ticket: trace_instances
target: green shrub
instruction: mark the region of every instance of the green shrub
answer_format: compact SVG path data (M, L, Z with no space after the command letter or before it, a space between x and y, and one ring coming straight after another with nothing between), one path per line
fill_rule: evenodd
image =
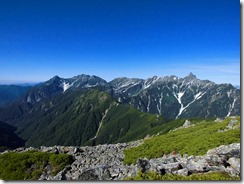
M51 173L55 174L61 170L67 165L73 162L73 158L71 155L61 154L48 153L40 152L36 152L30 151L32 152L25 152L21 153L13 152L2 154L0 156L0 179L7 180L33 180L38 179L46 166L49 165L53 168L53 172Z
M72 156L65 154L61 154L58 156L55 154L51 154L53 155L50 155L49 159L52 166L55 168L53 172L54 175L58 173L61 170L67 165L73 162L74 161Z

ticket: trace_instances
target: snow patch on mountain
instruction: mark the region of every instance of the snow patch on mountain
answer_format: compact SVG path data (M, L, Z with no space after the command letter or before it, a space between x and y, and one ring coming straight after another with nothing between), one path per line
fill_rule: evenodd
M227 117L230 116L231 113L234 108L235 103L237 99L234 99L232 104L231 105L230 109L227 115Z
M68 84L70 83L63 82L62 85L63 89L63 93L64 92L72 86L73 85Z
M201 98L206 92L201 93L203 92L201 92L197 93L194 97L194 99L185 106L182 104L181 99L183 96L185 92L186 91L178 93L177 97L174 92L174 95L178 101L180 103L181 107L177 116L176 115L176 119L181 115L186 108L187 108L193 103Z
M183 111L185 109L183 103L182 105L181 99L183 96L185 92L185 91L181 92L180 92L176 94L177 93L173 92L174 97L175 97L181 106L178 114L176 118L178 118L178 117Z
M144 82L143 89L147 89L148 88L155 83L160 79L160 78L156 76L151 79L148 79Z
M147 112L151 111L150 110L150 108L151 98L152 97L148 96L148 99Z

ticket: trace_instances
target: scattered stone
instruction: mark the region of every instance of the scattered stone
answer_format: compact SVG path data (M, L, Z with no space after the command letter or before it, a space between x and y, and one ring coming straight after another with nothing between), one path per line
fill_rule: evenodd
M238 120L234 119L234 117L231 117L231 119L228 124L224 130L220 130L220 129L216 132L225 132L230 130L235 129L240 127L240 124L236 124L238 123Z
M240 176L240 143L235 143L228 145L223 145L208 151L206 155L202 156L189 156L185 154L182 156L174 151L172 153L159 158L148 159L146 158L138 158L136 165L123 165L124 156L123 151L128 148L141 145L143 140L127 143L109 144L90 147L89 146L83 147L71 147L60 146L48 147L42 146L38 148L18 148L12 152L22 152L32 150L53 153L60 154L58 153L72 154L75 160L70 166L66 166L64 169L54 176L52 174L53 168L49 165L45 167L44 171L38 180L122 180L127 177L131 177L135 176L140 169L143 173L151 171L156 172L161 175L168 174L187 176L193 173L222 172L227 172L233 176ZM187 126L190 124L187 121Z
M179 130L183 128L188 128L196 126L194 124L190 124L192 123L188 120L185 120L184 124L183 125L179 127L169 131L169 132Z
M221 118L215 118L217 119L213 122L219 123L223 121L223 119Z
M227 126L228 129L234 129L235 125L238 121L235 119L231 119Z
M182 127L185 128L187 128L191 126L192 125L190 121L189 120L185 120L185 122Z

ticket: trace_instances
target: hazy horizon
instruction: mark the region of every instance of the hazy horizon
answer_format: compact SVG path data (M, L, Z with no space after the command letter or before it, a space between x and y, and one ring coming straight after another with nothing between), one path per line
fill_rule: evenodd
M51 77L45 80L41 81L1 81L0 79L0 85L34 85L45 82L49 80L55 76L57 76L61 78L68 79L79 75L83 75L82 74L78 74L70 77L63 77L58 75L54 75ZM155 76L159 77L174 76L181 78L183 78L187 76L191 73L196 76L197 79L204 80L208 80L210 79L205 79L199 78L199 77L195 75L195 73L190 72L190 73L184 76L179 76L172 74L173 75L158 76L156 75L144 78L136 77L132 77L122 76L116 77L110 80L107 80L99 76L95 75L90 75L91 76L96 76L101 78L108 82L109 82L116 78L126 77L127 78L132 78L145 79L143 80L151 78ZM230 83L231 84L234 86L240 86L240 84L234 84ZM225 83L217 83L213 81L211 81L217 84L225 84ZM90 74L83 74L85 75L89 75ZM228 84L227 82L226 85L227 84Z

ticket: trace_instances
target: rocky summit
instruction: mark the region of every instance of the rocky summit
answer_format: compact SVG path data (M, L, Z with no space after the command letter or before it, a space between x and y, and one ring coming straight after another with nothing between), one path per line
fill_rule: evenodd
M71 165L68 165L61 171L54 176L51 173L50 168L46 167L38 180L122 180L129 177L135 177L139 170L144 173L152 171L162 175L168 174L188 176L195 173L226 172L233 176L240 176L240 143L235 143L228 145L223 145L210 150L204 156L182 155L174 152L170 154L157 158L150 159L144 158L138 158L136 164L126 165L123 162L124 156L123 151L129 148L141 145L143 140L135 141L134 142L102 145L92 147L88 146L84 147L68 147L62 146L46 147L42 146L38 148L19 148L12 151L15 152L38 151L58 154L63 153L72 155L75 159ZM3 154L10 151L5 151Z

